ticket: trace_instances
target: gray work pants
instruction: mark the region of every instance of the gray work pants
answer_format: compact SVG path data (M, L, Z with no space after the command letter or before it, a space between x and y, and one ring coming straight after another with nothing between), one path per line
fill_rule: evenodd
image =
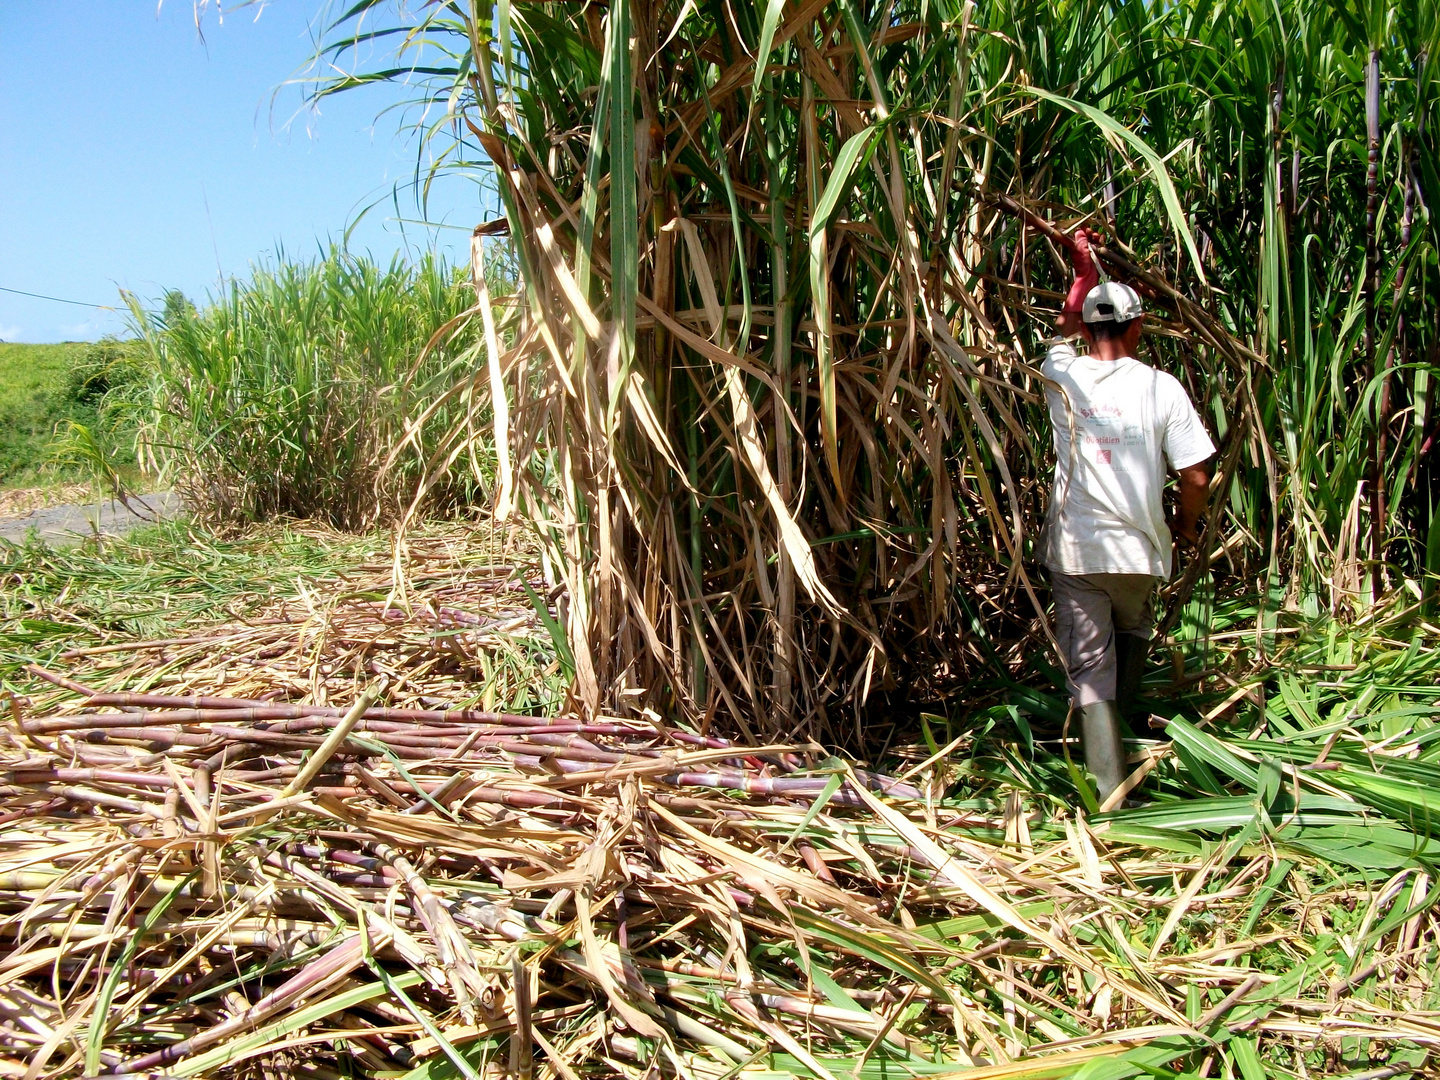
M1158 578L1150 575L1105 573L1072 575L1051 571L1050 575L1055 603L1057 637L1067 668L1068 684L1077 708L1103 701L1117 700L1117 654L1114 635L1124 632L1148 641L1153 627L1152 595Z

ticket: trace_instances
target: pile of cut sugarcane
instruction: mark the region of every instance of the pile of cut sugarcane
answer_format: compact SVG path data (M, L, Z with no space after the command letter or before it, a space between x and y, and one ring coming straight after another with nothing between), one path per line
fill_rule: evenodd
M348 708L260 700L95 692L38 669L76 692L63 708L11 720L26 745L6 754L0 1035L13 1062L37 1075L213 1075L228 1066L282 1068L295 1075L639 1074L647 1070L717 1078L742 1068L801 1069L824 1077L884 1063L921 1075L1010 1061L1000 1075L1057 1076L1099 1055L1158 1065L1214 1038L1285 1022L1380 1038L1440 1034L1434 1019L1372 1007L1301 1008L1305 985L1260 973L1235 958L1281 943L1284 932L1210 943L1182 955L1157 939L1146 957L1110 951L1155 906L1172 907L1171 933L1185 907L1134 878L1202 873L1210 858L1107 849L1102 832L1072 821L1056 841L1037 848L1016 808L993 821L937 808L924 790L794 747L741 748L658 724L394 707L372 703L373 687ZM1255 866L1220 903L1254 893L1265 867ZM1195 986L1221 998L1187 1010Z
M193 1075L273 1047L256 1029L293 1028L296 1007L330 996L368 970L391 1002L343 1001L383 1015L443 996L463 1027L447 1036L417 1013L401 1021L442 1047L497 1029L497 1002L515 993L504 954L552 959L607 1000L635 1033L657 1036L662 1010L632 970L637 963L664 975L665 962L631 958L618 947L636 918L615 918L624 909L721 904L735 913L794 890L860 913L870 906L846 895L809 838L791 844L803 872L767 861L713 833L713 822L743 811L688 794L717 789L765 796L771 813L746 827L780 828L821 795L830 807L864 806L863 786L917 800L918 789L860 769L813 776L801 747L764 747L751 751L658 724L380 706L369 691L349 708L218 697L96 692L37 666L33 674L81 694L73 709L14 721L32 753L7 755L6 899L24 898L11 923L6 971L22 967L94 987L104 1021L87 1032L85 1070L142 1073L182 1063L177 1074ZM407 1063L417 1055L404 1041L360 1039L350 1049L372 1067ZM239 957L252 953L263 995L222 988ZM646 832L692 841L646 861ZM526 1010L543 1031L547 1001L534 1001ZM675 1016L677 1032L706 1033L705 1025ZM194 1022L218 1007L231 1014L213 1026ZM580 942L565 947L570 928L579 928ZM26 998L41 1023L47 1010Z

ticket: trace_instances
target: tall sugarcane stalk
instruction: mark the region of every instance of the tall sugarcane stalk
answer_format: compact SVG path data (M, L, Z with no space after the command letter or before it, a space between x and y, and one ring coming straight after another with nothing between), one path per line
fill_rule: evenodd
M524 281L500 306L500 329L521 394L511 418L518 498L552 547L576 661L575 699L590 711L650 706L751 733L786 731L856 743L873 735L862 718L876 703L953 696L982 665L1024 666L1048 647L1031 547L1050 463L1035 361L1068 272L1046 230L1113 216L1110 266L1145 285L1164 324L1148 355L1180 374L1221 437L1224 475L1206 544L1226 588L1247 588L1266 567L1276 601L1344 608L1384 587L1389 538L1429 529L1433 511L1410 480L1387 503L1383 407L1354 407L1382 375L1425 389L1431 362L1375 368L1384 327L1435 293L1432 275L1407 292L1389 277L1399 214L1381 212L1404 192L1380 185L1380 58L1392 41L1326 22L1303 4L1169 7L1148 20L1086 1L1059 11L1041 3L771 2L720 9L659 0L626 0L604 9L452 3L396 19L414 42L459 39L462 64L436 57L421 94L452 111L459 136L452 162L493 161ZM1430 94L1425 68L1387 82L1387 112ZM1173 625L1200 568L1187 568L1164 622ZM1422 18L1386 32L1415 56ZM1318 43L1327 26L1353 65L1333 65ZM1409 227L1433 250L1430 219L1411 216ZM354 23L340 22L333 45L342 52ZM1363 163L1335 150L1360 143Z
M1365 226L1365 256L1363 290L1364 318L1363 346L1364 356L1363 376L1366 393L1376 373L1375 365L1376 295L1378 288L1378 246L1377 227L1380 148L1380 49L1374 47L1369 51L1365 72L1365 116L1367 156ZM1378 399L1374 407L1375 423L1370 434L1371 461L1368 488L1370 516L1369 551L1371 570L1372 599L1378 602L1384 585L1383 553L1385 500L1383 468L1383 437L1380 430L1383 417L1381 403Z

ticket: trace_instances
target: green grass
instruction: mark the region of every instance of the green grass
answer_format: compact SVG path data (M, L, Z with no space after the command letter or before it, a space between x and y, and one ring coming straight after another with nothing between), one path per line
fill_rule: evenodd
M130 429L114 413L112 392L132 385L137 373L134 346L109 339L93 343L26 344L0 343L0 489L83 483L96 475L85 455L73 453L79 432L92 440L103 440L105 455L131 488L139 479Z
M219 677L222 694L248 671L300 668L289 687L310 682L317 647L340 680L356 658L351 649L378 629L403 639L393 647L423 667L423 692L454 703L519 712L553 712L565 698L565 677L551 636L539 620L472 640L465 630L419 617L405 624L381 618L378 605L390 595L392 538L388 530L344 534L323 527L267 524L216 535L195 522L173 520L65 548L0 542L0 690L28 694L50 689L24 670L31 662L87 680L137 690L194 679L210 693ZM514 537L453 523L417 526L409 541L422 552L407 572L407 599L421 613L437 606L504 623L531 609L523 594L486 587L502 580L487 569L500 563L534 579L533 558ZM167 642L241 629L258 618L270 619L263 668L240 666L225 675L224 653L202 646L137 652L113 646L140 641ZM98 646L102 652L83 659L64 653ZM307 638L307 625L329 628L317 638Z
M8 689L29 681L23 670L25 663L50 664L65 650L116 640L177 637L207 623L247 615L280 595L293 595L297 578L322 587L337 580L346 567L385 556L389 540L380 536L322 536L274 526L223 540L191 529L187 522L172 521L138 529L124 536L62 549L39 544L19 546L0 543L0 679Z
M81 362L90 346L82 343L39 344L0 343L0 486L12 487L35 486L55 480L54 470L46 470L48 448L58 429L68 418L83 422L95 419L95 406L69 394L68 373Z

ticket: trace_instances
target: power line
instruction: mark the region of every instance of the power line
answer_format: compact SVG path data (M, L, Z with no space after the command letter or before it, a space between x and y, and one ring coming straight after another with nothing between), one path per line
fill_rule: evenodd
M117 310L112 306L94 304L66 299L0 286L0 291L35 298L72 305L111 311Z

